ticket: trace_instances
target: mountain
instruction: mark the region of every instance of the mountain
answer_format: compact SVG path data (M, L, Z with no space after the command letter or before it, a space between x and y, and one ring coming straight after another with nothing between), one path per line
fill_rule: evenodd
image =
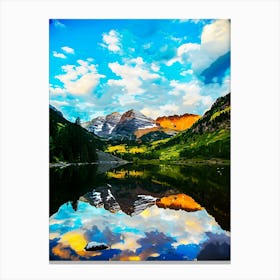
M145 116L145 115L135 110L129 110L122 115L120 120L113 130L112 131L112 135L114 136L135 138L135 132L139 129L147 129L151 128L156 127L156 124L154 120Z
M97 117L88 122L82 123L82 127L83 127L88 130L88 131L93 133L99 136L100 136L100 133L102 133L102 128L105 121L105 117L101 116L100 116L98 117Z
M96 207L103 207L107 210L113 213L120 211L120 210L128 215L132 216L137 215L143 211L147 208L152 206L156 204L157 199L162 198L170 193L163 188L157 193L153 192L153 188L151 186L151 190L146 190L137 185L136 189L134 183L132 188L128 185L126 189L123 189L123 187L116 184L105 184L107 185L96 186L92 191L88 192L80 197L79 200L82 201L87 202ZM179 191L174 190L176 194Z
M50 106L49 111L49 115L50 119L49 124L50 133L49 135L50 157L50 162L57 162L61 161L72 162L93 162L97 160L96 150L96 146L101 146L102 143L96 139L96 137L83 128L77 123L72 123L67 120L63 117L62 113L60 112L52 106Z
M140 188L135 189L133 193L129 189L124 192L114 185L107 184L105 185L96 187L91 191L81 196L79 200L89 203L93 206L98 208L102 207L111 212L114 213L121 211L127 214L127 215L134 216L139 214L149 207L156 205L160 208L166 208L178 210L182 209L188 212L194 212L203 209L193 198L187 195L178 192L178 190L173 190L176 194L169 195L169 191L162 191L156 194L152 192L148 192Z
M199 115L191 114L185 113L187 114L182 115L178 115L168 116L158 117L156 120L156 124L157 124L161 127L167 129L171 129L177 131L182 131L187 129L193 125L200 117Z
M88 122L82 123L82 127L86 128L88 131L93 133L98 136L119 141L126 140L145 139L146 142L163 139L173 136L173 135L188 128L201 117L197 115L191 114L158 117L156 121L133 109L121 114L115 112L106 116L100 116L95 118ZM148 135L147 136L143 138L144 135Z
M114 112L106 116L105 121L102 128L103 135L110 135L114 129L121 119L121 114L117 112Z
M106 116L107 117L101 116L97 117L88 122L82 123L82 126L88 130L88 131L93 133L101 137L106 137L110 136L113 130L120 120L122 115L117 112L113 112L113 113Z
M122 145L110 145L107 151L128 160L155 159L165 161L173 161L184 160L193 158L200 159L211 159L216 158L230 160L230 113L231 109L230 104L230 93L222 97L218 98L211 108L188 129L180 132L173 136L168 138L164 134L160 134L166 130L160 127L158 131L152 131L140 137L137 141L137 146L132 144L128 146Z

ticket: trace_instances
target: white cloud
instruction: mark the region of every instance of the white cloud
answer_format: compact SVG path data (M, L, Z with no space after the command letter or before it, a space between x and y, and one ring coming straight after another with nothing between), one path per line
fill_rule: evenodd
M51 100L50 99L50 104L56 108L60 108L60 107L69 105L70 104L66 101Z
M180 95L187 93L193 93L198 94L200 93L200 89L199 82L195 80L191 82L187 83L181 83L177 81L173 80L170 82L170 86L173 87L173 90L169 92L169 94L177 96Z
M180 110L179 106L174 103L170 104L159 106L157 108L149 107L144 107L141 111L141 113L153 119L155 119L160 116L168 116L178 114L179 108Z
M51 85L50 84L49 89L50 95L65 95L66 91L65 93L65 89L59 87L55 87Z
M185 36L182 38L177 37L173 36L170 36L169 39L175 42L180 42L184 39L187 39L187 36Z
M185 70L180 73L181 77L182 76L192 75L193 74L193 70L191 69L187 69L189 70Z
M76 108L77 107L82 110L88 109L94 107L95 104L90 102L79 102L76 104Z
M203 31L201 37L201 49L211 56L214 60L215 59L229 51L230 47L230 24L229 20L216 20L216 21L210 24L206 25L203 29Z
M65 52L69 54L74 54L74 49L67 46L62 47L60 48Z
M200 73L205 69L211 65L217 58L227 53L230 49L230 22L227 20L217 20L213 22L204 26L201 36L201 44L193 43L187 43L182 45L178 47L176 56L169 60L165 65L170 66L177 62L183 64L190 61L195 72Z
M151 69L156 72L157 72L161 69L160 68L157 64L153 63L151 65Z
M56 52L57 51L53 51L53 56L59 58L66 59L66 56L64 54Z
M174 103L170 104L167 104L159 107L159 110L163 113L165 114L163 115L172 115L177 113L179 109L179 106L174 104Z
M57 20L53 20L54 26L58 28L66 28L66 25Z
M185 55L190 53L191 51L195 51L200 50L200 45L195 43L187 43L178 47L177 52L175 57L167 61L166 65L169 66L173 65L175 62L179 62L182 64L184 63Z
M182 107L180 108L184 108L185 112L194 112L196 111L198 107L206 108L208 109L211 105L213 101L212 97L209 95L202 95L205 91L204 86L199 80L192 80L191 82L185 83L181 83L177 81L173 80L170 82L170 86L174 89L169 93L175 96L183 96L181 101Z
M61 48L65 53L70 54L74 54L74 50L75 49L65 46ZM64 55L66 54L55 52L57 51L53 51L53 56L59 58L65 59L68 58Z
M121 106L125 106L137 104L138 102L133 95L121 95L118 100Z
M195 43L188 43L181 45L177 50L177 54L179 58L183 56L184 54L194 50L198 50L200 49L200 45Z
M118 86L122 87L127 91L124 93L131 94L139 94L145 92L141 86L145 80L150 80L159 78L160 77L157 73L152 73L145 69L146 65L141 57L137 57L127 61L125 65L121 65L117 62L111 63L108 64L109 68L118 76L122 79L114 80L112 79L107 82L111 86Z
M106 46L109 50L113 52L117 52L121 50L120 45L120 35L115 30L111 30L108 34L104 33L102 37L103 41L106 44L102 44L102 46Z
M131 64L142 65L144 64L143 58L141 57L136 57L138 58L133 58L129 60L126 61Z
M202 97L202 96L195 92L191 92L186 94L183 96L183 104L188 107L195 107L198 102L201 101Z
M66 73L54 77L63 83L63 89L67 92L71 94L78 95L83 95L91 93L98 84L100 79L106 76L98 74L96 68L94 64L90 64L88 61L78 60L79 66L73 65L66 65L62 66L62 70Z

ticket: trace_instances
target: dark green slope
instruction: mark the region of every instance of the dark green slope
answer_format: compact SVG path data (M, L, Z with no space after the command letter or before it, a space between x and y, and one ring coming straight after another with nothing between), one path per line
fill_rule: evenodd
M154 132L150 132L140 137L139 140L144 143L149 142L158 141L156 140L161 140L165 139L170 138L170 135L167 134L161 131L152 131Z
M96 148L102 148L104 144L96 136L88 132L77 123L72 123L65 119L61 113L53 107L49 107L49 121L50 129L49 140L50 162L66 161L67 162L92 162L97 161Z

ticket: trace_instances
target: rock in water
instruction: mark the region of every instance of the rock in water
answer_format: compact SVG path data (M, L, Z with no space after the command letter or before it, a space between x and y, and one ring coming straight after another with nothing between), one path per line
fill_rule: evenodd
M89 242L84 249L87 251L92 251L103 250L109 248L109 246L104 243L100 243L92 241L93 242Z
M189 196L184 194L178 194L176 195L171 195L166 197L162 197L162 198L156 201L156 205L161 208L168 208L177 210L181 209L190 212L201 210L203 209L200 205Z

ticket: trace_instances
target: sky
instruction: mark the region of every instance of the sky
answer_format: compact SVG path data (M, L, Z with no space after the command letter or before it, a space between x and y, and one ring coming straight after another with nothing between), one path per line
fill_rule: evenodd
M186 113L202 115L208 110L217 98L230 92L230 21L226 19L188 19L184 20L174 19L137 19L115 20L106 19L80 20L50 19L49 24L49 90L50 104L62 112L65 118L73 122L79 116L82 122L90 120L98 116L104 116L113 112L123 113L131 109L137 110L154 119L160 116L180 115Z

